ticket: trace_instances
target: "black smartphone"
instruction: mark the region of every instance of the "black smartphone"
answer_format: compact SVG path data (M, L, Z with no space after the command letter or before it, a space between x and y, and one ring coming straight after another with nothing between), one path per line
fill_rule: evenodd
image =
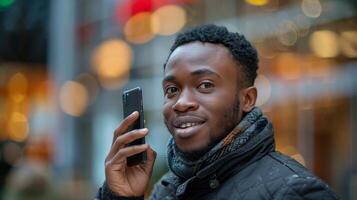
M142 91L140 87L137 87L123 92L123 110L124 118L128 116L135 111L139 111L139 117L135 123L131 126L127 132L137 129L141 129L145 127L144 121L143 104ZM140 153L127 158L127 165L129 166L133 166L139 164L145 163L147 158L146 151L141 153ZM128 144L128 146L145 144L145 137L138 139Z

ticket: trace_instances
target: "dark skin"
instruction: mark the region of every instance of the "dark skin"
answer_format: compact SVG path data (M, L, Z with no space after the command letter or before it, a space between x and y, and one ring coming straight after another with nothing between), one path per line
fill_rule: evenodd
M241 120L243 113L248 112L254 107L257 95L257 91L255 87L243 87L242 82L244 75L227 48L218 44L196 42L192 42L178 47L169 57L164 73L163 87L165 98L163 109L163 114L166 125L173 137L179 149L183 152L188 153L205 152L215 143L226 136L237 124ZM106 159L105 167L106 171L106 181L110 189L115 193L122 196L139 196L143 195L150 179L155 158L155 153L147 144L138 146L129 147L125 147L126 144L138 138L144 137L148 133L147 129L132 131L125 135L127 128L139 117L137 112L123 120L115 132L111 149ZM147 150L148 160L145 164L129 167L126 164L126 158L130 156Z

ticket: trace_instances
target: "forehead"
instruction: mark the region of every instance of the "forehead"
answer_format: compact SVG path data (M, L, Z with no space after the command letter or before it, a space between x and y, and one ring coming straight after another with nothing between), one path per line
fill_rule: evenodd
M193 42L180 46L173 51L168 60L164 73L166 75L177 69L187 68L193 70L199 67L209 68L214 71L232 71L236 72L238 66L229 50L224 46L220 44L207 43L197 42Z
M232 57L228 49L222 45L218 44L207 43L197 42L191 42L178 47L173 51L168 60L166 68L167 67L173 67L178 62L183 61L193 63L199 63L203 64L210 63L214 63L223 58L227 58Z

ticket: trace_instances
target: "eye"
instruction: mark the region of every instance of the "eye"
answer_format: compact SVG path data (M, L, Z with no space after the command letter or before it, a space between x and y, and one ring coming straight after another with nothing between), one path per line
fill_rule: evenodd
M199 86L198 88L201 89L209 89L214 87L213 83L206 81L204 82L202 82Z
M178 92L178 88L174 86L170 86L166 88L165 91L165 95L171 96Z

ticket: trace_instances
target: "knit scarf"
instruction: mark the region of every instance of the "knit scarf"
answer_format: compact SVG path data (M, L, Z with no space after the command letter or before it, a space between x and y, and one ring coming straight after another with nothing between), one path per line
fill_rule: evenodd
M266 127L269 122L262 114L261 110L256 107L254 109L245 115L245 116L233 130L223 139L200 158L194 161L189 160L183 156L178 150L174 140L172 137L169 139L168 146L168 165L170 170L177 176L185 180L186 180L192 177L199 171L206 166L213 163L217 160L234 151L241 147L249 141L252 137L260 132L262 127Z

